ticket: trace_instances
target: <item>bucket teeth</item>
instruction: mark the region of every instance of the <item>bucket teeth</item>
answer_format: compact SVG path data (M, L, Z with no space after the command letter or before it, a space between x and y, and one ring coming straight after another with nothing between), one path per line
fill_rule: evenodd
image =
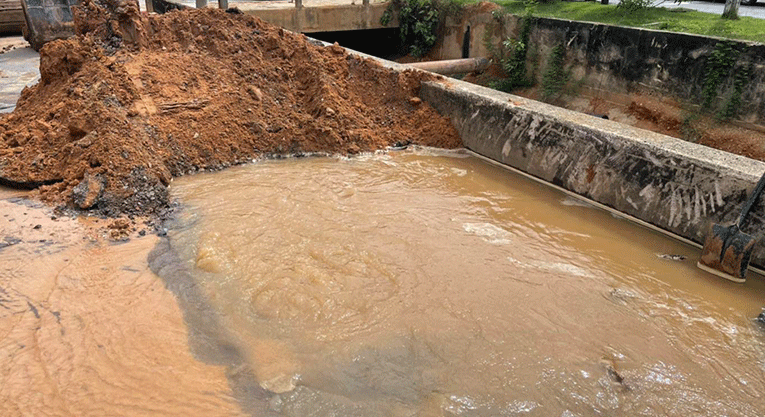
M753 237L740 231L737 225L725 226L714 224L705 242L698 265L701 269L732 281L741 283L746 281L746 272L751 256L755 241Z

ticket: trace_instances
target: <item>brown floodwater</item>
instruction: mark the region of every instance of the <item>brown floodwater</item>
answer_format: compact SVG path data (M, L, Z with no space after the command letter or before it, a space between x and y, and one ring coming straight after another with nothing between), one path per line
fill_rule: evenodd
M50 212L0 192L0 242L7 234L23 240L0 250L0 415L158 415L475 416L760 416L765 414L765 329L753 321L765 304L765 281L755 274L742 286L712 276L694 267L699 251L459 151L411 150L349 158L305 158L268 161L174 180L171 191L184 207L165 237L134 238L123 244L108 244L94 235L89 221L50 218Z
M24 198L25 193L0 188L0 416L188 416L192 415L221 416L240 415L241 409L231 392L224 367L208 364L195 359L188 348L188 332L176 299L159 278L148 269L147 255L159 239L155 236L136 238L124 243L110 243L102 237L103 220L61 217L47 207Z

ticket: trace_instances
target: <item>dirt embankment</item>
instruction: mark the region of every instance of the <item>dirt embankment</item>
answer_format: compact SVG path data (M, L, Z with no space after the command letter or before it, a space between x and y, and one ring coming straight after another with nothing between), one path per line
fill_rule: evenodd
M588 92L579 91L572 93L566 93L547 101L549 104L601 117L605 116L612 121L652 131L765 162L765 132L760 127L718 119L712 114L705 113L697 108L682 103L673 98L656 95L649 92L633 91L626 93L608 93L601 91ZM467 74L464 81L486 86L506 76L498 65L494 65L482 74ZM544 101L540 85L532 87L516 89L512 94L535 100Z
M211 9L180 11L158 16L141 15L134 4L121 0L84 0L74 14L78 37L49 43L41 51L41 83L23 91L15 112L0 119L0 184L37 189L38 196L49 202L92 210L107 215L152 213L168 205L166 187L172 177L207 169L216 169L270 154L321 152L350 154L374 150L405 141L431 146L456 147L462 143L450 122L416 97L422 80L434 78L416 71L394 72L368 60L348 55L342 47L311 44L304 36L288 32L248 15Z

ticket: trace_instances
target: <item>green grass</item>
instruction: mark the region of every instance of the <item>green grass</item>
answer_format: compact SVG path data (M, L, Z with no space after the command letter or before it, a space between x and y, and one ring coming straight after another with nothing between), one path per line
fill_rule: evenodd
M535 16L602 23L614 25L663 30L721 37L733 39L754 41L765 43L765 19L760 19L745 17L733 21L723 19L717 14L704 13L681 8L671 9L659 7L632 12L621 10L612 5L606 6L596 2L574 2L556 1L551 3L540 3L535 6ZM524 5L523 1L505 0L494 1L505 8L508 12L520 15L524 13Z

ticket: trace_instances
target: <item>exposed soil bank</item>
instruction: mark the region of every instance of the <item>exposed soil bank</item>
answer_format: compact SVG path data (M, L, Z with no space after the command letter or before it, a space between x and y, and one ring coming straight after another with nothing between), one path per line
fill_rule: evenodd
M45 201L92 210L107 215L152 213L168 205L166 187L172 177L205 169L216 169L270 154L322 152L351 154L383 148L402 141L442 147L457 147L462 144L451 123L417 98L421 81L435 78L415 71L398 72L381 67L376 62L348 55L340 46L316 46L303 37L232 10L187 10L156 16L141 15L133 3L116 0L85 0L74 14L78 37L50 43L41 50L41 83L24 91L13 114L0 119L0 184L35 189Z
M588 89L583 89L575 94L562 94L550 103L568 109L610 119L617 122L681 139L750 158L765 161L765 131L748 128L729 121L721 121L712 116L690 108L672 97L665 97L636 91L623 94L609 94ZM516 90L513 94L523 97L542 101L542 95L539 87Z

